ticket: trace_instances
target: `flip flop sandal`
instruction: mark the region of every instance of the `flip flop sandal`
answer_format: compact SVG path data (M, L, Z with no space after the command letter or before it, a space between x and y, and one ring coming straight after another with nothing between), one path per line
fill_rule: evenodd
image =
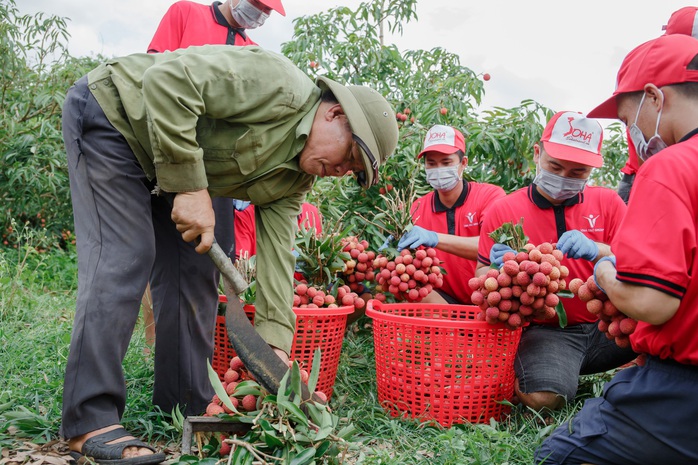
M164 461L166 458L165 454L161 452L157 453L155 448L137 439L131 439L116 443L108 444L108 443L118 439L132 435L122 427L92 437L86 440L82 447L82 452L71 451L70 454L76 462L79 464L91 461L100 465L146 465L157 464ZM140 456L125 458L122 457L124 449L133 446L141 448L146 448L154 452L152 455Z

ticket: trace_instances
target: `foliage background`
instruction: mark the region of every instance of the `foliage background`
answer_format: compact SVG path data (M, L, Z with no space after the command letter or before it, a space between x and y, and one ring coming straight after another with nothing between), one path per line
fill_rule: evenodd
M400 137L397 150L382 169L382 184L363 192L350 177L319 179L310 198L320 209L328 223L345 222L374 245L382 243L383 235L372 226L367 226L358 213L370 217L377 207L386 208L378 189L389 184L405 190L413 183L415 196L429 192L422 167L416 158L427 129L436 123L454 125L465 134L469 169L465 176L472 180L497 184L510 192L531 182L535 169L532 165L532 146L542 134L543 124L553 111L531 100L523 100L518 107L478 110L485 89L482 78L460 62L460 57L441 48L429 50L398 50L396 46L383 43L383 31L401 32L404 24L416 20L416 0L376 0L362 4L355 10L341 7L294 20L294 37L282 46L282 52L312 77L324 75L342 82L370 85L382 92L398 112L409 112L409 119L400 123ZM20 15L13 0L0 0L0 190L2 245L16 248L18 235L11 222L46 231L46 241L38 248L63 247L72 239L72 213L61 130L60 111L66 91L74 81L102 61L104 57L71 57L67 51L68 37L65 18L43 15ZM593 183L615 187L620 177L618 170L625 162L625 137L617 124L611 127L604 146L606 165L593 173ZM357 213L342 217L345 211Z

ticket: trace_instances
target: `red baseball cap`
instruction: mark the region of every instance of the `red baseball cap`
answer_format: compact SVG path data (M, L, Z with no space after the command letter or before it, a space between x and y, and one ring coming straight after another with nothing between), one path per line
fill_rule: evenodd
M566 111L556 113L547 124L541 138L546 152L554 158L578 163L594 167L599 167L603 165L601 150L603 139L603 129L598 121L588 118L577 112Z
M283 16L286 16L285 10L281 2L281 0L256 0L260 3L266 6L271 9L276 11Z
M669 35L674 34L681 34L691 36L698 39L698 7L692 7L684 7L674 12L670 17L666 26L664 26L665 34Z
M416 158L421 158L426 152L436 152L450 155L460 150L465 154L465 140L463 134L458 130L450 126L440 125L435 125L430 128L426 135L423 148Z
M698 70L690 70L686 68L698 53L698 40L683 34L664 35L644 43L632 50L623 61L617 76L616 89L611 97L588 113L588 117L599 118L618 118L616 97L620 94L634 92L643 91L645 85L650 83L660 87L687 82L698 82Z

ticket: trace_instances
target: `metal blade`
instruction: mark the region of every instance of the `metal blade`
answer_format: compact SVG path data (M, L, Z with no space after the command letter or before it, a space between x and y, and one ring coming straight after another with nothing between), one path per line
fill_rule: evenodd
M225 293L227 298L226 317L226 328L229 339L233 347L245 366L261 386L271 393L277 394L281 380L289 369L270 346L258 333L248 319L238 295L246 289L248 284L215 241L208 253L221 273L223 278ZM311 399L311 395L308 390L306 385L302 385L302 397L304 401ZM323 401L313 394L312 400L316 402Z

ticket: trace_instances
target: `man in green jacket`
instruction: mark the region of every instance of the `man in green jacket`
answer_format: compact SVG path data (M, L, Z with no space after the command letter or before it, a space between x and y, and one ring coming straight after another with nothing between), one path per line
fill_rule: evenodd
M201 239L195 249L203 255L212 244L215 223L210 197L221 196L249 200L256 206L257 234L257 294L255 326L262 337L283 357L290 352L295 326L292 308L294 258L291 251L300 207L316 176L342 176L351 171L365 188L377 183L379 167L396 148L398 131L392 108L381 95L365 86L344 86L324 77L315 83L283 56L257 48L210 45L160 54L138 54L107 61L80 80L69 90L63 110L63 130L67 150L78 252L79 285L76 314L64 383L62 432L75 456L91 455L97 462L125 458L140 465L162 461L165 456L131 437L119 424L126 402L126 388L121 366L138 314L140 300L152 270L159 280L184 279L197 269L178 259L177 234L189 243ZM158 316L154 402L165 409L186 404L186 414L201 414L212 395L205 365L213 350L214 313L194 310ZM162 195L174 196L172 207Z

